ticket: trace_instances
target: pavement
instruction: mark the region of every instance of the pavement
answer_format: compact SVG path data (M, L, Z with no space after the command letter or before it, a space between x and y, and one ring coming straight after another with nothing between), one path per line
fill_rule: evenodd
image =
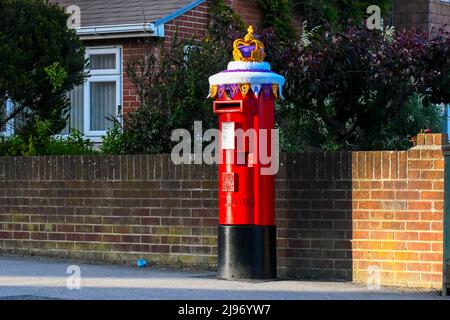
M120 265L100 265L69 261L31 257L0 256L0 300L80 299L85 300L196 300L246 300L326 300L330 299L345 300L438 300L447 299L435 292L404 290L388 288L372 289L348 282L330 282L286 280L263 282L251 282L216 280L214 272L173 270L151 267L140 268ZM80 277L76 277L79 270Z

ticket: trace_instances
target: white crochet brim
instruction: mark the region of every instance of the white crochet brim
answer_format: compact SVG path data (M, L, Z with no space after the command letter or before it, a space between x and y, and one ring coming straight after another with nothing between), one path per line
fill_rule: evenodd
M271 72L255 72L243 71L241 72L222 72L214 75L209 78L210 85L237 84L244 84L248 83L253 84L278 84L280 87L284 85L285 81L284 77L278 74Z
M271 69L270 64L267 62L252 62L236 61L232 61L228 63L228 65L227 69L230 70L266 70L270 71Z
M283 98L282 89L286 79L282 76L271 71L270 64L267 62L252 62L232 61L229 62L227 71L223 71L212 76L209 79L210 86L220 85L243 84L249 84L252 89L256 87L261 87L261 85L271 84L277 84L279 88L279 94L282 99Z

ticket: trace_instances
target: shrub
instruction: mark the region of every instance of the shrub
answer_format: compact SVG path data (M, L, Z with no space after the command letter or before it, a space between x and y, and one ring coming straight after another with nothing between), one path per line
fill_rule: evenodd
M94 143L88 139L79 131L73 128L70 133L67 137L62 137L54 138L50 139L48 145L44 149L44 154L51 155L93 155L99 153L94 147Z
M201 40L196 39L180 40L175 36L170 46L166 48L162 43L159 48L160 56L156 56L154 48L147 50L144 56L131 61L127 66L127 74L137 90L140 103L138 110L130 113L125 117L123 145L125 153L161 153L170 152L173 144L170 138L173 130L179 128L187 129L193 131L194 120L202 120L204 130L217 126L217 120L212 111L212 99L207 99L209 84L208 80L209 76L226 68L227 64L231 57L231 47L235 34L235 30L242 27L242 23L228 6L224 4L223 0L212 1L213 5L209 29L205 38Z
M120 154L124 153L125 148L124 147L124 137L121 122L117 119L112 119L114 124L113 128L109 129L105 135L102 140L102 144L99 151L103 154Z
M0 156L26 156L49 155L84 155L95 154L98 152L94 149L94 145L90 140L85 138L80 132L74 129L67 137L55 137L51 135L50 125L48 120L43 121L37 120L32 132L36 133L25 138L19 135L15 135L8 137L0 137Z
M395 120L388 123L386 125L383 129L383 136L387 138L379 140L378 144L380 144L382 149L388 149L392 150L397 149L407 149L413 146L411 139L414 135L413 133L417 133L420 131L441 132L442 128L442 117L443 111L440 105L430 103L426 103L425 96L415 93L409 97L403 108L402 107L395 116Z
M266 45L269 60L273 69L286 77L285 93L286 101L280 101L277 105L277 125L280 129L281 145L283 151L293 151L313 149L334 150L344 149L351 150L404 149L410 146L410 138L427 127L437 132L441 122L437 103L450 100L450 41L448 35L440 31L431 41L428 34L413 30L397 31L390 28L382 32L369 30L362 24L326 33L313 32L304 24L302 32L289 41L272 28L260 32L260 38ZM176 38L168 48L161 46L161 56L157 59L153 52L148 52L143 59L137 59L128 65L127 72L137 90L141 104L138 110L129 114L125 121L125 131L114 130L106 137L107 145L104 152L127 153L157 153L170 152L173 144L170 140L172 130L178 128L192 129L194 120L203 120L203 130L217 126L216 119L211 110L211 100L206 99L209 76L226 68L230 55L232 41L235 37L235 28L224 28L229 32L221 38L215 30L224 30L223 24L213 25L204 41L180 41ZM233 17L228 12L226 17Z
M290 110L279 113L278 120L281 129L286 130L282 136L290 140L288 145L302 144L299 148L331 146L333 148L357 150L371 150L397 148L406 148L407 144L392 141L406 141L426 127L438 128L440 121L435 115L435 108L433 103L450 102L450 37L443 32L438 32L436 37L430 40L428 34L413 30L401 31L393 31L389 29L384 32L371 31L361 25L314 37L309 46L304 46L300 40L283 46L273 31L267 30L263 35L264 42L268 44L269 58L275 71L282 73L286 78L284 93ZM421 96L422 105L410 101ZM301 132L302 138L294 137L296 131ZM405 123L405 113L409 113L408 119L413 119ZM320 130L316 130L317 124L323 124ZM310 116L318 121L311 121ZM412 105L416 106L412 112Z
M84 71L85 66L84 47L81 41L73 30L67 28L67 16L61 7L43 0L3 0L1 4L0 17L0 103L2 107L7 99L11 99L14 103L14 108L8 116L3 115L0 119L0 127L10 120L14 118L15 131L25 139L33 132L35 119L47 120L52 133L58 133L65 127L69 102L65 94L72 89L74 85L82 84L86 75Z
M0 136L0 156L20 156L25 154L27 149L25 144L22 138L16 135L12 136L4 137L6 136Z

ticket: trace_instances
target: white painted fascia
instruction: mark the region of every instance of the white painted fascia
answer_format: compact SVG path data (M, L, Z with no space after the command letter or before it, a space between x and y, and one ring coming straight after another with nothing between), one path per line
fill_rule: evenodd
M142 36L146 34L151 36L160 37L164 37L164 25L158 25L157 27L152 23L141 23L139 24L134 24L112 25L105 26L83 27L75 28L76 33L81 39L92 38L110 38L123 37L138 36Z

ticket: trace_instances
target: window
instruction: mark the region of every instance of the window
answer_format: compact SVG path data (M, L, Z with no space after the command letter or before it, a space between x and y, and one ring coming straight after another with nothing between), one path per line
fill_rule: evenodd
M101 136L105 135L107 130L113 127L112 117L116 117L122 99L121 90L121 56L120 48L88 48L87 53L90 64L90 73L84 85L76 87L70 92L69 97L71 103L71 107L67 126L63 132L65 134L69 133L72 127L84 133L88 137L94 141L99 141Z

